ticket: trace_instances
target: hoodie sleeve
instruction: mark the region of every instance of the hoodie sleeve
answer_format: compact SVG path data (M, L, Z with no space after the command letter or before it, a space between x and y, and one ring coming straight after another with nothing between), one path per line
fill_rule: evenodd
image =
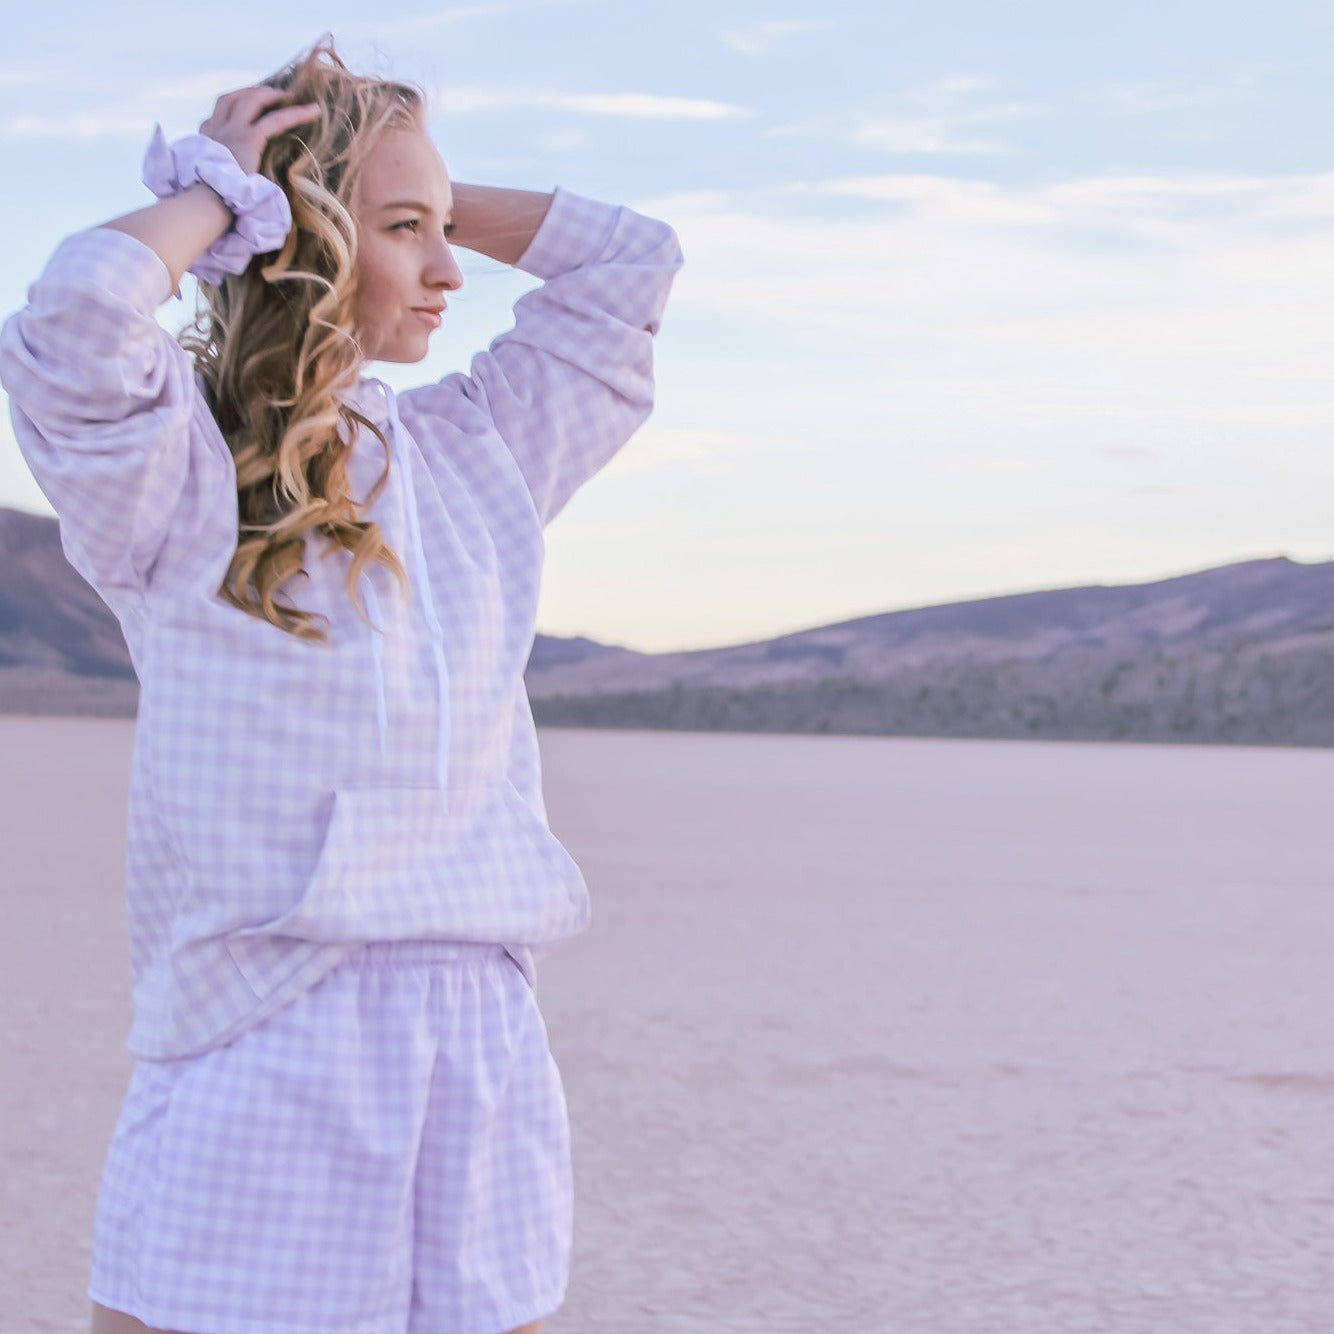
M515 307L515 326L474 357L469 371L402 395L404 408L425 420L421 437L431 438L430 419L443 417L470 431L479 415L489 419L523 476L543 527L551 521L585 481L597 474L649 415L653 402L653 342L674 276L683 261L675 233L667 224L557 188L545 219L516 267L545 280L542 286L520 298Z
M62 542L72 565L112 604L141 593L187 481L190 418L196 394L190 357L156 321L153 313L172 293L170 278L157 254L137 240L113 229L93 228L63 240L28 293L28 304L0 328L0 381L8 393L17 442L38 483L60 518Z

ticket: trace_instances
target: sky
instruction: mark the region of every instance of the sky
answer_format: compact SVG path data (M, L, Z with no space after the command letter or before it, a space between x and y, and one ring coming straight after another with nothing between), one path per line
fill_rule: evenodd
M657 342L657 407L649 423L551 525L538 629L656 652L733 644L899 608L1074 584L1140 582L1258 556L1334 559L1334 380L1329 373L1334 302L1334 5L1281 0L1263 5L1133 0L1104 4L828 0L819 7L730 1L515 0L447 5L406 3L294 5L229 2L222 24L195 3L136 3L134 23L84 0L8 9L0 73L0 310L13 311L61 236L149 202L139 165L155 121L172 136L195 131L218 94L266 76L329 30L354 68L418 82L430 95L432 131L454 179L543 190L559 185L669 220L686 254ZM383 369L399 388L466 367L471 354L508 326L511 303L536 280L463 253L465 280L425 364ZM0 424L0 505L50 512L15 448L6 410ZM189 312L171 302L160 317L175 329Z

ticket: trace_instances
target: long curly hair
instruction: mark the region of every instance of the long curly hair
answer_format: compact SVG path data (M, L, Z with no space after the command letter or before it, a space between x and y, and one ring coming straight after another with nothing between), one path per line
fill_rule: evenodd
M365 619L358 581L368 562L384 564L406 585L406 571L375 523L364 520L348 486L347 452L359 429L373 433L385 451L385 466L366 503L380 495L389 476L389 443L375 424L339 397L356 382L365 357L353 326L357 233L350 204L368 150L385 129L423 125L424 95L411 85L351 73L327 36L264 83L324 108L321 117L269 140L258 169L285 190L294 224L279 252L254 256L244 273L199 286L200 302L193 325L180 336L205 383L212 408L235 461L238 493L238 541L220 595L237 607L302 639L327 642L324 618L292 605L283 584L302 573L308 535L316 533L352 554L346 585L353 604Z

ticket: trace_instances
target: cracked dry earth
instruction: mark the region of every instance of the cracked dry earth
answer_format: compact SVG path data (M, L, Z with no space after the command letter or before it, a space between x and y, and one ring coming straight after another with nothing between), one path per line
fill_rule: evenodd
M1313 751L545 730L542 739L550 822L584 868L595 900L594 927L540 961L540 995L571 1108L577 1185L575 1267L566 1307L546 1323L549 1334L883 1331L887 1334L1290 1334L1334 1328L1334 857L1327 831L1334 754ZM131 730L121 722L0 719L3 900L0 1131L4 1156L0 1285L19 1320L0 1334L82 1331L88 1238L98 1169L125 1076L128 978L118 864Z

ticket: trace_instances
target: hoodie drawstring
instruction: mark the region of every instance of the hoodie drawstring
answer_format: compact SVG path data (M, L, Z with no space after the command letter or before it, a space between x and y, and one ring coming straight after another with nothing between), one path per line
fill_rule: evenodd
M362 573L362 581L366 611L373 624L371 646L376 686L377 723L380 757L385 757L387 742L387 707L383 657L384 624L380 611L379 600L368 571Z
M439 725L437 742L436 775L442 801L446 800L448 786L451 731L451 716L448 669L444 651L444 637L432 595L421 534L410 458L404 443L404 433L398 415L394 394L386 384L376 380L385 396L389 417L392 455L396 459L404 490L411 551L410 577L413 588L419 592L430 637L436 677Z

